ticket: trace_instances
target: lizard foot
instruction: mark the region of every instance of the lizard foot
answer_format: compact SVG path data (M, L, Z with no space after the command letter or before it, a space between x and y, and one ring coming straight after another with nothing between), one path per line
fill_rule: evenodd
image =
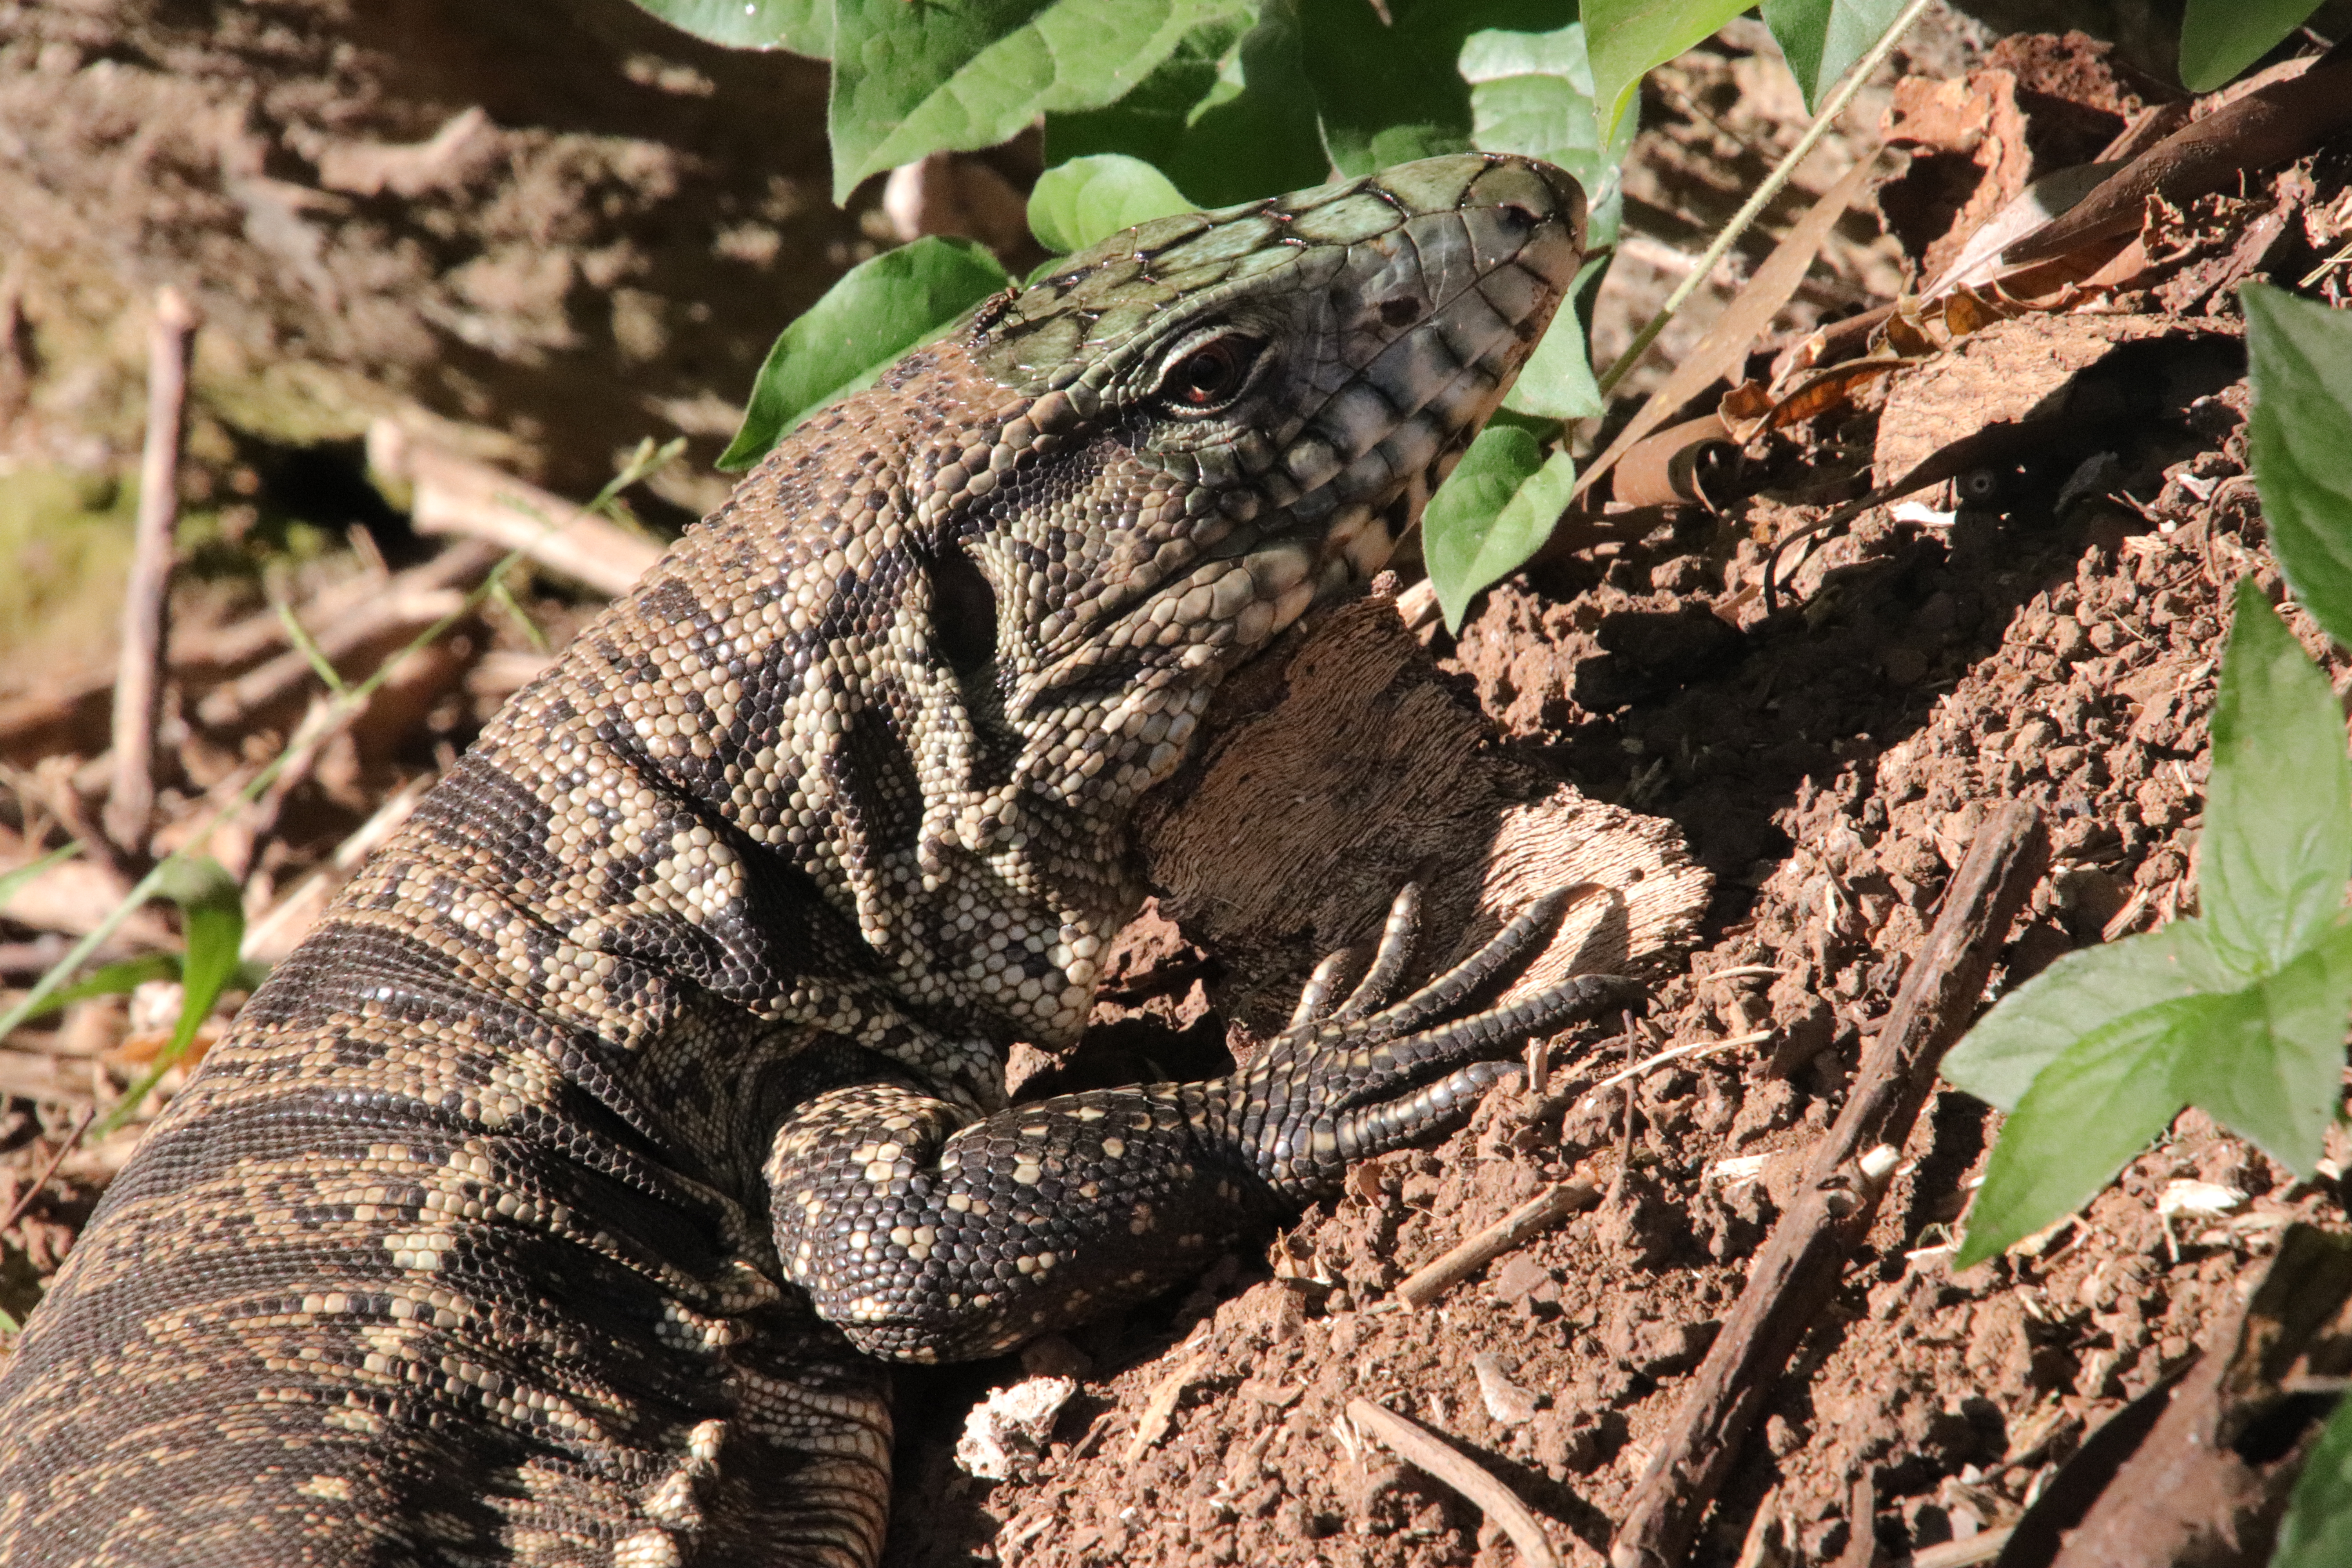
M1342 1001L1332 1002L1347 955L1336 952L1316 967L1286 1030L1219 1085L1229 1098L1227 1113L1255 1168L1278 1189L1304 1199L1331 1190L1349 1163L1420 1142L1458 1126L1487 1088L1519 1070L1513 1057L1527 1039L1636 1000L1642 988L1625 976L1575 975L1509 1003L1474 1011L1472 1000L1522 966L1554 927L1565 899L1557 892L1535 902L1460 964L1400 1000L1391 1001L1418 931L1419 889L1409 884L1397 895L1367 973Z

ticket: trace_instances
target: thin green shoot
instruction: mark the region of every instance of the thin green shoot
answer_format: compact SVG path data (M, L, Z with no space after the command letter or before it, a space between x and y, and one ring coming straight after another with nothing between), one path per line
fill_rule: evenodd
M614 477L595 496L584 504L584 510L603 516L642 535L648 533L642 521L619 499L622 492L668 466L685 451L688 438L680 436L656 447L651 437L644 437Z
M535 651L546 656L551 652L551 645L543 631L505 582L499 581L489 597L519 627Z
M291 607L285 600L272 601L272 608L292 644L331 692L340 696L347 690L347 684L306 628L302 626Z
M34 860L0 875L0 910L4 910L18 890L46 871L79 853L84 847L79 840L71 840Z
M315 709L292 739L234 795L215 808L191 836L186 845L158 863L102 919L0 1016L0 1040L13 1034L76 973L134 911L163 891L168 868L190 863L226 818L260 798L296 754L350 718L388 678L403 658L431 644L476 610L505 573L524 558L519 550L503 558L458 606L419 634L396 655L329 704Z
M1860 88L1927 6L1930 0L1911 0L1874 46L1854 64L1822 104L1811 124L1720 231L1686 276L1597 382L1604 397L1632 370L1673 317L1706 282L1718 264L1828 132Z
M422 631L394 656L383 661L370 676L337 693L332 702L314 710L289 742L230 798L203 821L185 845L151 869L99 923L36 982L35 985L0 1016L0 1039L5 1039L47 1004L135 910L162 892L171 876L185 875L215 831L234 813L261 797L296 755L353 716L406 656L431 645L502 588L509 572L526 558L520 549L503 557L454 610ZM612 480L588 504L588 509L604 513L619 493L677 458L685 447L681 437L656 449L645 440ZM119 1125L152 1088L151 1082L135 1086L105 1114L106 1126Z

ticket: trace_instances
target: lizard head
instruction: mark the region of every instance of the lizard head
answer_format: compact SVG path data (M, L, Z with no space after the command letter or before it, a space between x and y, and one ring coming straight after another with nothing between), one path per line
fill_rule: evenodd
M1585 200L1569 175L1525 157L1472 154L1422 160L1373 175L1216 212L1170 216L1122 232L980 310L964 341L974 365L991 380L1026 398L999 428L983 469L968 449L950 482L970 475L984 490L979 501L944 506L936 619L992 650L1002 719L1028 742L1013 775L1046 797L1115 805L1172 771L1217 679L1316 604L1358 591L1385 562L1449 464L1495 409L1565 295L1581 260Z
M1216 212L1168 217L1124 232L982 306L962 329L892 365L872 389L811 419L688 545L724 561L705 574L745 584L745 617L778 639L724 721L750 739L745 754L696 755L765 843L784 845L855 917L903 995L954 1028L1051 1043L1076 1037L1093 989L1096 953L1143 895L1123 847L1131 802L1178 766L1217 682L1317 603L1358 591L1383 563L1445 468L1499 402L1568 289L1580 262L1584 199L1570 178L1525 158L1465 154ZM646 602L666 625L692 620L688 605Z

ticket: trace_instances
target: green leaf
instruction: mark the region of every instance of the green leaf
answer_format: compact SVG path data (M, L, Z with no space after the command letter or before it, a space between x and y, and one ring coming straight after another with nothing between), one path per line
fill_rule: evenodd
M1883 35L1901 10L1905 0L1763 0L1761 13L1800 87L1808 112L1814 111L1823 90L1833 85Z
M1255 24L1223 17L1193 31L1148 79L1117 102L1098 110L1046 116L1045 133L1047 160L1054 163L1097 153L1124 153L1160 167L1198 206L1221 207L1318 184L1330 176L1314 100L1300 61L1300 34L1294 0L1265 0Z
M79 981L56 990L29 1011L26 1017L40 1017L91 997L124 994L151 981L178 979L182 967L179 954L152 953L102 966Z
M1620 122L1615 135L1604 142L1598 129L1584 28L1580 23L1543 34L1489 29L1472 34L1465 41L1458 58L1458 72L1470 86L1474 144L1482 151L1522 153L1552 162L1574 176L1588 195L1588 244L1594 251L1614 244L1622 215L1620 172L1637 129L1631 118Z
M1031 231L1046 248L1066 254L1086 248L1118 231L1152 219L1193 210L1192 203L1160 170L1139 159L1118 154L1098 154L1069 160L1044 172L1033 190L1027 208Z
M2218 958L2202 948L2203 919L2061 961L2002 1004L1944 1061L1944 1076L1974 1094L2015 1107L1995 1146L1956 1267L1991 1256L2075 1208L2100 1188L2186 1105L2194 1104L2297 1173L2311 1174L2339 1101L2347 1021L2352 1021L2352 923L2338 923L2283 967L2245 985L2229 989ZM2032 1080L2021 1096L2011 1093L2028 1073Z
M124 1123L168 1069L183 1057L230 981L247 973L238 955L245 926L240 889L217 860L173 856L157 868L157 889L180 906L185 950L178 963L184 1000L172 1037L144 1073L92 1128L93 1136L102 1136Z
M2177 1056L2172 1080L2174 1091L2307 1180L2314 1173L2327 1127L2341 1103L2347 1021L2352 1021L2352 926L2337 925L2318 942L2250 987L2213 999L2201 1036Z
M1546 458L1533 437L1524 428L1500 426L1481 432L1452 475L1432 498L1423 514L1424 556L1449 631L1458 632L1469 602L1480 591L1518 567L1542 545L1573 494L1574 461L1563 451Z
M237 883L215 859L176 858L165 863L160 889L181 907L185 950L181 967L184 1004L172 1040L158 1060L175 1059L187 1047L240 964L239 950L244 930L243 899Z
M2188 0L2179 41L2182 83L2195 92L2207 92L2226 84L2279 44L2318 8L2311 0Z
M1504 411L1560 421L1599 416L1606 406L1590 362L1588 331L1594 299L1612 256L1605 252L1587 258L1563 302L1502 404Z
M2016 1110L2039 1074L2080 1041L2123 1016L2143 1008L2233 987L2242 981L2211 952L2201 921L2180 921L2154 932L2063 955L2023 985L2009 993L1946 1055L1938 1070L1947 1082L2005 1110Z
M2240 292L2247 321L2249 374L2253 395L2249 434L2251 458L2273 549L2296 597L2338 643L2352 646L2352 473L2344 458L2352 448L2352 312L2305 300L2267 285L2249 282Z
M2171 1058L2197 1037L2213 998L2195 995L2126 1013L2082 1037L2038 1076L2005 1123L1989 1162L1986 1178L1967 1219L1966 1237L1953 1266L1962 1269L1996 1254L2083 1205L2172 1121L2187 1101L2171 1082Z
M1559 28L1577 19L1572 0L1389 0L1385 26L1365 0L1298 0L1306 63L1331 163L1343 174L1359 177L1411 159L1471 150L1473 123L1469 87L1456 68L1465 42L1472 33L1494 28L1532 34Z
M991 147L1018 132L1042 113L1091 109L1116 100L1141 81L1204 22L1247 14L1245 0L965 0L954 5L905 0L835 0L835 63L829 109L836 203L845 203L860 180L938 150Z
M2352 1558L2352 1397L2341 1398L2295 1482L2288 1510L2279 1530L2269 1568L2338 1568Z
M833 0L635 0L642 9L704 40L727 47L758 48L780 47L817 58L829 58L832 53Z
M1742 0L1587 0L1584 10L1598 116L1606 134L1612 136L1636 96L1640 79L1649 69L1672 58L1717 32L1748 7Z
M862 385L906 350L935 335L1009 281L1002 267L985 248L969 240L929 236L871 258L851 270L809 310L788 325L774 343L755 381L742 426L716 466L730 472L751 467L809 412Z
M2352 760L2347 760L2344 717L2326 678L2312 662L2250 578L2238 584L2235 615L2210 726L2212 756L2200 849L2200 904L2216 952L2249 976L2269 973L2290 962L2341 910L2347 877L2352 877Z

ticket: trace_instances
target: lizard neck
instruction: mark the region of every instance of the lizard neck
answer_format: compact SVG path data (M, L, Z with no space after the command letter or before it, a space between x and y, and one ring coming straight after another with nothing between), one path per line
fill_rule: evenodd
M856 936L856 954L779 954L798 975L848 956L914 1019L947 1037L1060 1046L1076 1037L1093 994L1099 952L1143 896L1127 851L1131 789L1111 782L1076 792L1041 787L1042 761L1055 751L1037 720L1007 718L1008 687L991 658L959 669L944 653L940 561L959 556L952 537L971 528L970 504L938 506L933 478L993 436L1033 401L982 375L957 347L930 351L923 369L820 414L750 475L733 500L688 536L661 572L581 638L623 699L597 714L601 737L727 832L671 858L644 895L711 933L722 910L755 904L761 875L803 881ZM786 1012L784 997L737 996L761 1011Z

